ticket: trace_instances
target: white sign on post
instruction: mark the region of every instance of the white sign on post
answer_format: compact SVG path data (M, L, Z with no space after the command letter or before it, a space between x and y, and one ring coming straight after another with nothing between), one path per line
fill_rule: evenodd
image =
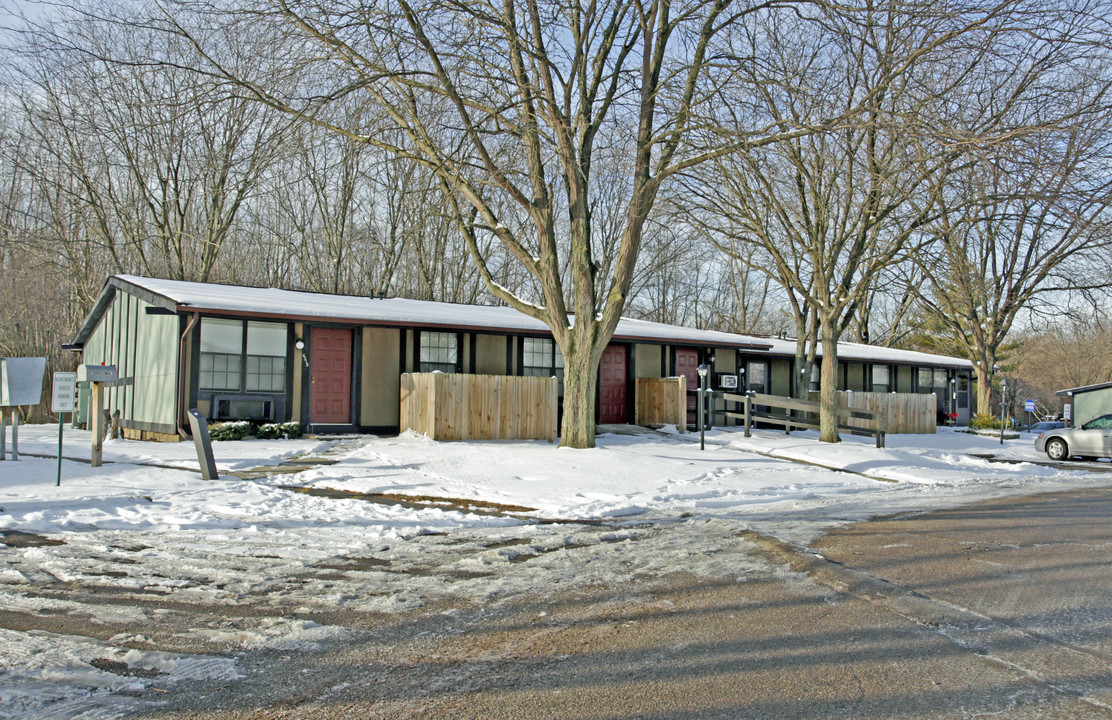
M41 401L42 388L46 359L42 357L31 357L27 358L0 358L0 461L6 458L6 442L7 426L10 419L12 430L12 448L11 455L13 460L19 460L18 448L19 406L26 405L36 405ZM9 411L4 408L16 408Z
M7 358L0 360L0 406L38 405L41 398L46 359L37 357L27 358Z
M1072 407L1070 403L1065 403L1063 406L1063 419L1067 421L1072 420Z
M53 374L51 411L55 413L64 412L74 412L76 405L76 392L77 374L73 372L56 372Z

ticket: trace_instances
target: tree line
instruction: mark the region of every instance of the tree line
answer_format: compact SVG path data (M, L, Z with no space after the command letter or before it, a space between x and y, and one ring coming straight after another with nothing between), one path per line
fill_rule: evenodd
M72 360L60 352L110 273L510 306L547 323L565 355L564 445L591 446L598 361L620 315L729 331L794 336L805 373L821 348L822 438L837 441L833 411L837 341L847 339L954 354L973 360L982 412L990 409L994 370L1011 364L1037 374L1030 348L1104 332L1104 295L1110 285L1109 3L1018 0L937 2L668 0L396 0L390 3L180 0L159 5L74 0L6 21L0 94L5 119L0 126L0 356L47 355L57 368Z

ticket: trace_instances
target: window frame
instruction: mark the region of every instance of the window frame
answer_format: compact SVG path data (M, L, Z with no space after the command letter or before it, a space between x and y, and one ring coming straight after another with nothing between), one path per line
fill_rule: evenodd
M560 348L553 338L530 336L522 336L518 345L519 353L518 374L522 376L541 377L557 377L558 391L562 396L564 384L564 359ZM526 362L531 356L535 359L546 355L545 364L530 365ZM548 345L541 350L530 350L526 347L534 342Z
M289 374L291 345L289 341L290 328L289 323L218 317L202 317L198 327L198 364L197 387L199 393L210 395L236 393L240 394L285 395L289 388ZM206 321L218 321L226 324L239 323L240 345L239 353L215 352L205 351L201 343L201 334ZM284 353L280 355L271 355L249 354L248 349L248 337L249 329L252 324L259 325L270 325L282 327L286 335ZM214 360L219 357L235 358L238 366L234 372L238 380L234 386L227 384L220 386L206 385L204 379L205 373L231 375L231 370L205 369L206 357ZM265 358L270 361L270 371L266 373L250 373L251 358ZM270 378L270 388L249 387L251 375L260 376L264 375ZM274 369L274 361L280 361L280 368ZM274 387L276 380L280 380L280 387Z
M892 391L892 378L894 374L892 366L887 364L874 364L870 366L870 386L871 392L878 393L888 393ZM877 371L883 371L884 375L884 382L878 382L877 375Z
M462 373L462 356L461 352L462 342L461 333L435 330L418 330L416 342L417 346L416 359L418 372L429 372ZM454 344L452 348L454 358L450 363L437 360L424 360L426 347L430 350L446 350L448 346L434 345L426 345L426 340L434 336L439 339L451 337Z

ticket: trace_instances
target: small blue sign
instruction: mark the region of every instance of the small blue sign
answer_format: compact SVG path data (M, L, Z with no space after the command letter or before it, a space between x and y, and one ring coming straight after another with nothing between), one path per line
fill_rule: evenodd
M1025 402L1025 410L1028 412L1034 412L1036 409L1036 405L1034 399L1027 399Z

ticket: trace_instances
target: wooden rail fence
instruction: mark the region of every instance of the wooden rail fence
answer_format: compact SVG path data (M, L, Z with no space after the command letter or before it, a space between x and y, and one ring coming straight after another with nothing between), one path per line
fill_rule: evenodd
M752 393L745 395L724 394L724 400L741 404L742 413L726 412L726 416L744 420L745 437L750 437L752 421L757 420L764 423L782 425L789 434L792 429L819 429L818 419L819 403L815 401ZM885 446L886 421L884 413L847 407L839 404L837 408L838 429L847 433L876 437L876 447L881 448ZM768 411L754 412L754 406L768 407ZM799 416L789 415L792 411L805 413ZM782 410L786 412L776 413L771 410Z
M686 430L687 418L686 396L687 398L686 376L662 378L637 378L635 382L635 424L645 426L675 424L681 433Z
M434 373L406 373L401 376L400 403L400 426L402 430L412 429L436 440L491 439L544 439L554 443L557 437L557 417L558 407L556 378Z

